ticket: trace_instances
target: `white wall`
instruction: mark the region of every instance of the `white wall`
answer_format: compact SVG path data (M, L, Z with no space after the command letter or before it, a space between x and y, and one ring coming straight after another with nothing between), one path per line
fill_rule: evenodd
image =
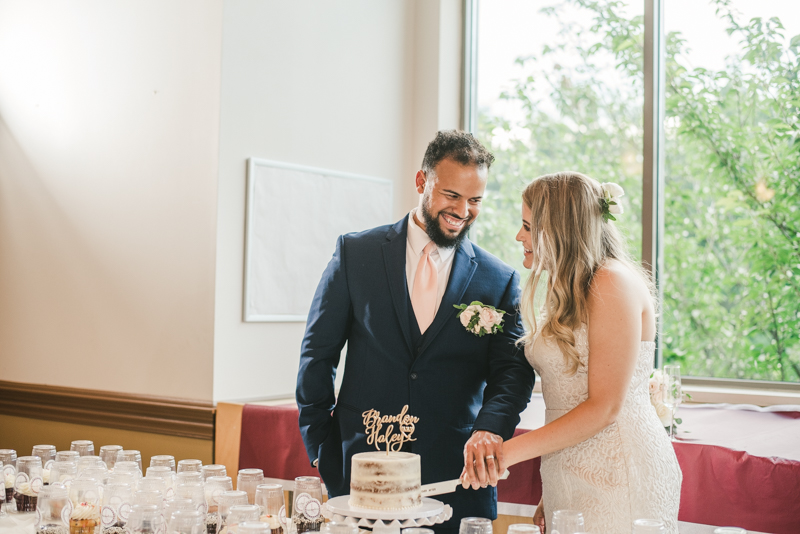
M0 0L0 375L5 380L211 400L212 384L215 242L222 3L212 0L73 0Z
M414 0L390 2L351 0L337 2L236 0L225 3L223 35L215 333L214 400L293 396L304 323L242 323L243 245L245 214L245 161L252 156L392 179L395 184L393 219L398 219L418 202L412 183L426 146L440 128L458 127L459 114L461 1L455 0Z
M402 216L418 201L412 182L425 148L438 129L458 127L460 107L461 0L169 0L0 0L0 380L38 383L200 399L222 400L293 395L303 324L242 323L246 159L252 156L387 178L395 182L393 220Z

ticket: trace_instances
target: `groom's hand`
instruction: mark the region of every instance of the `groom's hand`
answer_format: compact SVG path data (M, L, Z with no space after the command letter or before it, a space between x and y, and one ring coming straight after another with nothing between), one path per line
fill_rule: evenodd
M475 431L465 445L464 452L465 467L462 476L462 486L466 489L471 486L474 490L488 485L496 486L501 473L504 473L506 468L503 455L503 440L499 435L486 431Z

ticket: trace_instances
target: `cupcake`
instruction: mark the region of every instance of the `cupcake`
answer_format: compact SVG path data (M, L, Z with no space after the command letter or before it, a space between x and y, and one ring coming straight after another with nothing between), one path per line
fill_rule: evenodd
M13 499L14 493L14 489L15 477L13 472L7 472L4 476L4 482L6 498L6 502L9 503Z
M16 507L18 512L34 512L36 509L38 498L37 493L32 490L30 482L24 482L19 485L14 493L14 497L16 502Z
M73 510L70 519L70 534L96 534L100 523L100 506L91 503L81 502Z

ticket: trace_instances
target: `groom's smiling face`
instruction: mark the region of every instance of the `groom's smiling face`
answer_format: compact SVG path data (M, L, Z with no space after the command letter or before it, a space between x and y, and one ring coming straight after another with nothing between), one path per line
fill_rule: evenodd
M423 220L418 221L438 247L447 248L457 245L465 237L468 230L479 214L489 171L485 166L463 165L450 158L445 158L436 165L432 172L418 171L416 178L416 187L420 196L419 212Z

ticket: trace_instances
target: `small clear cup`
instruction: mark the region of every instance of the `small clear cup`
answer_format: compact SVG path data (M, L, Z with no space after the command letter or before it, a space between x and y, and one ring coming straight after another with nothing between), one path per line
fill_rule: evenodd
M293 505L292 522L297 534L319 531L324 520L321 514L322 499L321 484L319 477L296 477L295 482L294 498Z
M14 496L17 512L35 512L39 493L43 486L43 470L41 458L37 456L25 456L17 458L16 469L16 474L14 484Z
M165 482L166 486L164 497L167 501L171 499L175 496L175 481L174 472L167 466L154 466L148 467L145 478L156 478L161 479Z
M632 534L664 534L666 531L666 527L663 521L655 519L638 519L633 522L633 527Z
M70 462L77 464L77 461L80 456L78 452L74 451L58 451L56 454L55 461Z
M225 465L217 464L212 464L208 465L203 465L201 469L204 479L207 479L212 476L227 476L227 471Z
M131 484L123 483L109 483L104 486L102 499L103 505L101 512L101 523L103 529L122 528L126 526L133 503L134 488Z
M70 450L74 451L79 453L79 456L91 456L95 455L94 443L90 440L76 440L71 442Z
M151 457L150 463L150 467L161 466L165 466L169 467L174 473L176 469L175 457L171 455L157 455Z
M249 504L255 504L255 492L258 485L263 483L263 471L260 469L249 468L251 469L243 469L239 470L237 478L237 489L247 492Z
M167 530L169 534L199 534L205 531L205 516L196 510L191 511L187 510L181 510L173 513L167 521L168 526Z
M115 464L114 474L128 473L135 477L137 480L143 477L142 472L137 463L133 461L122 461L118 460Z
M109 470L113 470L115 464L117 460L118 453L123 450L124 450L122 446L118 445L105 445L100 447L99 456L103 461L106 465Z
M492 534L492 524L491 520L485 518L471 517L466 517L461 520L459 528L459 534Z
M283 487L279 484L261 484L256 487L255 504L259 506L261 511L260 521L268 523L273 530L283 530L283 522L285 518L281 519L281 515L285 513L285 500ZM282 534L282 532L277 532L274 534Z
M68 461L57 461L52 463L50 467L49 478L51 484L65 484L69 481L72 480L78 476L78 472L76 463Z
M196 511L196 508L191 499L183 498L176 498L164 502L163 515L168 524L173 514L179 511Z
M163 509L164 497L160 491L156 490L138 490L134 493L133 500L133 506L155 506L159 511Z
M260 509L257 505L251 504L238 504L230 507L227 518L227 525L229 529L246 521L258 521L260 516Z
M141 452L137 450L131 450L124 450L118 451L116 459L115 468L117 463L131 461L138 463L137 464L140 472L144 472L142 465Z
M68 494L68 489L58 483L41 488L36 508L37 512L36 534L69 534L69 521L72 506Z
M43 469L48 470L50 468L49 464L55 461L56 452L56 447L53 445L36 445L32 447L31 456L37 456L42 459Z
M186 472L196 472L200 473L202 469L202 461L198 459L183 459L178 462L177 467L177 473Z
M230 491L225 491L219 496L218 503L218 513L217 517L218 523L218 532L221 532L227 525L226 521L231 507L237 505L248 504L247 495L244 491L236 490L228 490Z
M0 449L0 466L2 469L6 507L10 509L13 508L13 502L14 484L16 476L16 468L17 454L15 450L11 449Z
M191 483L180 484L176 486L175 493L175 497L191 499L196 509L205 515L207 512L207 506L204 493L204 485L200 482L193 482Z
M216 513L218 510L220 496L227 491L232 491L232 481L230 477L224 476L213 476L205 480L204 492L209 514Z
M161 534L164 529L164 520L160 509L155 505L142 504L133 506L127 525L128 532L131 534Z
M202 473L198 472L188 471L183 472L178 472L175 476L175 481L176 485L190 483L198 483L203 484L205 481L202 475Z

